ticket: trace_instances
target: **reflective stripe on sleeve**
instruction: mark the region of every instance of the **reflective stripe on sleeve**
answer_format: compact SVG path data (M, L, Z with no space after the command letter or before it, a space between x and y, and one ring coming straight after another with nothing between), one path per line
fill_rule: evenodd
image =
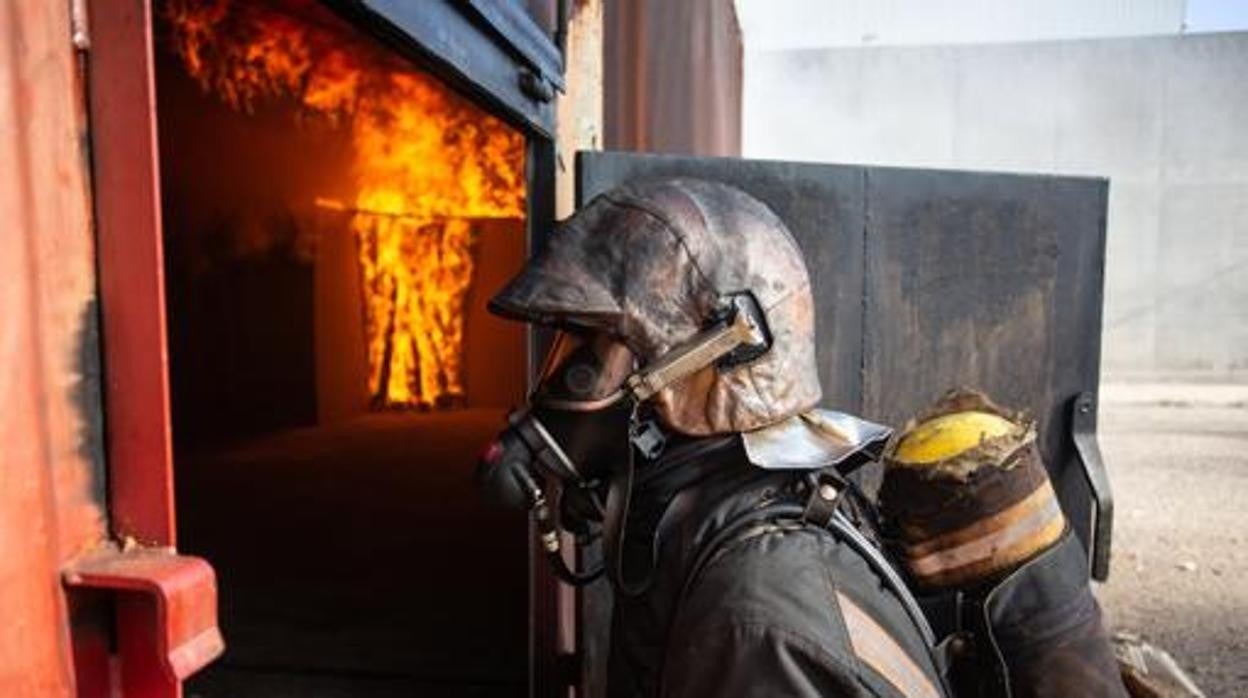
M838 591L836 598L849 635L853 652L862 661L907 698L941 698L941 694L931 680L889 633L849 597Z

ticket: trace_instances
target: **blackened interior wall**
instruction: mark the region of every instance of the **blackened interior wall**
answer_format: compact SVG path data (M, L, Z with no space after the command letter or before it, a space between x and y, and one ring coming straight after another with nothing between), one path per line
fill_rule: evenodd
M204 91L188 77L177 58L158 40L158 121L160 142L171 388L175 434L180 440L230 439L317 422L314 341L314 244L327 217L314 204L316 196L343 196L349 184L349 143L345 132L321 120L305 119L292 129L293 103L257 104L252 114L239 113Z
M489 220L478 223L478 240L473 282L466 298L467 313L464 330L464 347L465 385L468 407L511 408L522 398L527 385L526 329L523 323L501 320L486 310L487 302L518 272L526 257L526 242L523 220Z

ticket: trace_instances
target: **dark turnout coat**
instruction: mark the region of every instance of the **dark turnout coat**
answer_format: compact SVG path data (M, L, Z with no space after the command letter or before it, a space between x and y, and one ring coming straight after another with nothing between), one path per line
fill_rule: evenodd
M640 594L615 593L608 682L610 698L731 696L912 697L933 698L952 695L943 678L931 642L867 557L833 532L794 518L757 516L770 502L805 502L810 492L802 473L762 470L748 464L738 438L692 440L670 448L660 460L639 471L624 541L626 580L635 584L649 570L649 581ZM1074 697L1126 698L1089 584L1086 563L1079 541L1069 536L992 587L979 590L979 600L964 607L973 659L958 661L957 696Z
M912 696L935 697L945 695L929 652L919 630L864 558L828 531L795 521L761 520L720 541L717 534L769 502L787 499L796 502L806 499L805 479L798 473L765 471L749 466L737 438L689 442L671 449L662 460L639 473L625 543L629 570L644 569L653 553L653 577L643 594L615 594L608 693L613 698L640 696ZM710 545L713 549L706 560L696 560Z

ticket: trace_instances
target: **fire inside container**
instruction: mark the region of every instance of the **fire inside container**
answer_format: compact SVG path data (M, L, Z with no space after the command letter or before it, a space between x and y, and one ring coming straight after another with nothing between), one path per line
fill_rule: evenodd
M316 695L337 689L351 695L391 694L521 693L527 674L527 525L522 515L486 508L471 483L475 452L523 397L527 337L522 327L490 317L484 303L522 265L525 254L525 136L334 12L311 0L235 1L171 0L157 4L157 93L175 468L180 549L210 559L218 573L226 657L191 683L199 696Z
M366 321L369 390L375 403L387 406L431 406L463 399L464 300L472 279L477 235L471 219L521 219L524 211L523 136L370 40L348 38L329 24L306 20L324 12L309 2L264 3L192 0L172 0L166 8L172 46L189 75L204 89L237 111L251 113L274 98L296 102L300 120L319 119L341 127L350 142L351 203L323 195L308 203L352 213L351 229L358 243Z

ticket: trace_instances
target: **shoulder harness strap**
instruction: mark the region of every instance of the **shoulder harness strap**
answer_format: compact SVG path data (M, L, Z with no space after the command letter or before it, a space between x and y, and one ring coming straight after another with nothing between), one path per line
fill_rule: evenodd
M885 554L850 521L843 511L848 499L845 494L852 486L833 470L823 470L811 479L810 493L804 505L793 502L781 502L744 512L728 522L701 547L687 573L677 603L678 607L691 590L701 573L727 544L744 536L761 524L771 522L779 525L801 523L827 532L859 554L900 604L917 629L934 662L943 682L947 664L927 617L903 578Z

